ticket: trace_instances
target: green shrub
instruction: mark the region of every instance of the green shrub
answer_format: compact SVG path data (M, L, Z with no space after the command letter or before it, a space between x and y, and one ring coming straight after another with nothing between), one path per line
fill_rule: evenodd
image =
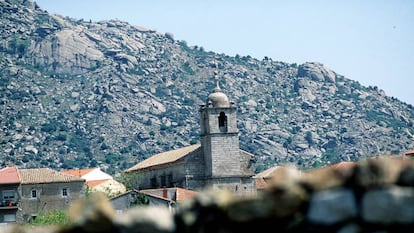
M194 75L195 73L193 69L192 69L190 64L189 62L185 62L182 66L182 68L187 74Z
M3 77L1 73L0 76L0 88L1 86L5 87L10 84L11 80L9 77Z
M12 52L21 56L25 54L27 50L30 45L30 40L27 40L21 39L16 36L14 36L12 41L10 43L10 48Z
M131 201L131 206L148 205L149 205L149 200L144 194L138 193L136 197Z
M67 139L67 135L65 134L61 134L57 135L55 139L59 141L66 141Z
M61 210L53 210L55 211L51 211L44 213L42 213L38 214L36 218L31 221L32 226L33 225L54 225L65 226L70 224L70 221L68 216L66 212Z
M42 131L48 133L49 133L53 132L57 130L57 122L53 121L46 123L42 125L41 130Z

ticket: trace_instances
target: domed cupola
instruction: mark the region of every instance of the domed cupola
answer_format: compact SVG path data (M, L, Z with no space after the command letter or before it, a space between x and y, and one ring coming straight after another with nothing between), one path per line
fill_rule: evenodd
M212 107L221 108L225 108L230 107L230 103L228 98L226 94L222 92L222 91L219 85L219 79L217 75L217 72L215 72L215 87L212 91L212 93L208 96L207 101L207 106L213 105L212 106Z

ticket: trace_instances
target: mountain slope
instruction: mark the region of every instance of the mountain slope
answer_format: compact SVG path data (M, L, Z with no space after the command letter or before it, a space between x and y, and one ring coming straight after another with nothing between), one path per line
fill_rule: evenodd
M213 87L213 72L218 71L221 76L221 86L238 107L241 148L255 154L255 165L257 172L279 163L294 163L301 167L306 168L343 160L356 160L362 157L390 153L397 154L414 147L413 134L414 111L413 107L387 95L376 87L366 87L335 72L318 63L290 64L266 58L259 60L249 56L233 57L206 51L200 46L189 47L184 41L176 41L170 33L163 34L116 20L90 22L49 14L29 0L0 0L1 23L0 66L0 146L1 166L16 164L23 167L47 166L57 168L87 167L100 165L109 172L120 171L155 153L197 143L199 130L198 119L198 106L203 103Z

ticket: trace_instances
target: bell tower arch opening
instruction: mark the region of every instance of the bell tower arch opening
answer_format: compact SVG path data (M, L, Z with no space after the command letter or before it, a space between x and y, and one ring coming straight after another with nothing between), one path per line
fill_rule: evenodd
M220 112L219 116L218 117L219 127L219 131L222 132L227 132L227 117L225 113L224 112Z

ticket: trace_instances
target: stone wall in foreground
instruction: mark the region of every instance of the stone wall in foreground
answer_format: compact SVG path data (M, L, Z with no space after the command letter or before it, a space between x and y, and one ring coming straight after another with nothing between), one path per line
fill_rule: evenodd
M82 232L87 233L91 232L136 233L140 232L167 233L183 232L187 233L206 232L250 232L254 233L263 232L316 232L320 233L329 232L349 233L364 232L414 232L414 161L403 157L394 158L378 157L378 158L361 161L351 166L333 166L302 173L287 167L282 169L269 181L270 185L256 196L248 197L238 197L226 192L215 192L207 191L183 203L173 212L163 208L155 207L136 207L121 215L115 215L112 207L103 196L95 195L74 204L69 212L74 225L66 227L48 227L44 228L16 226L0 229L1 232L62 233Z

